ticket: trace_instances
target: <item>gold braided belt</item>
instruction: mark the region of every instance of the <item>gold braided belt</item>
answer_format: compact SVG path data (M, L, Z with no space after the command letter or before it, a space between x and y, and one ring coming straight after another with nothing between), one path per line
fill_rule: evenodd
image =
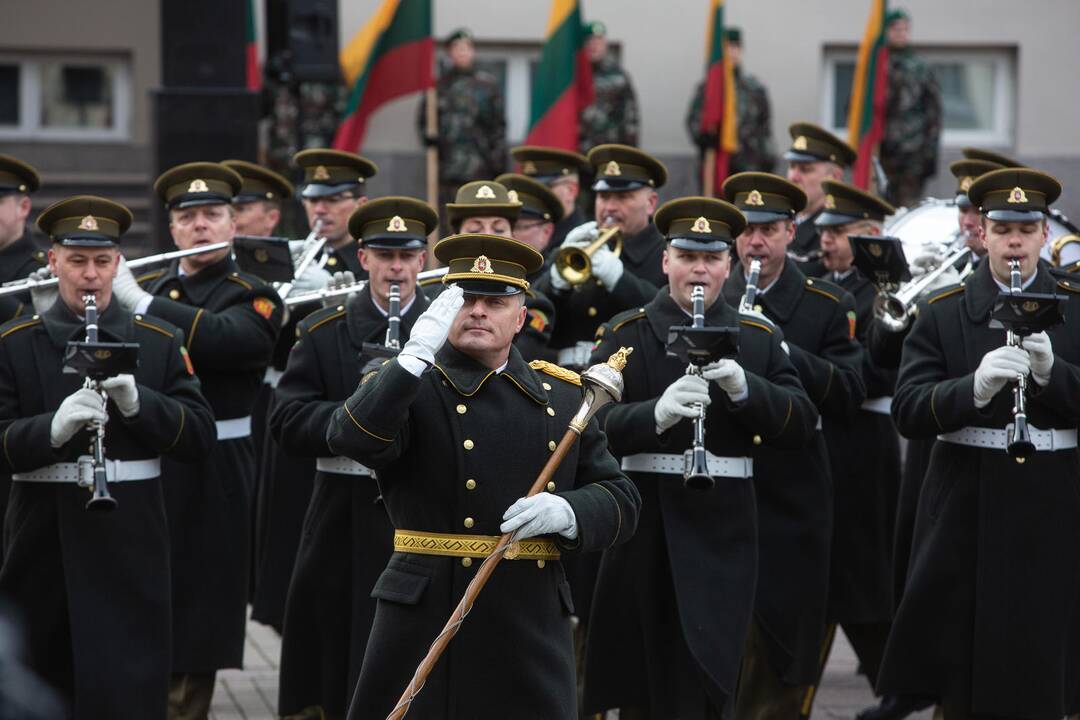
M396 530L394 537L394 551L399 552L454 557L485 558L497 548L500 540L500 536L449 534ZM560 552L552 540L541 538L531 538L511 543L504 552L504 560L555 560L560 558Z

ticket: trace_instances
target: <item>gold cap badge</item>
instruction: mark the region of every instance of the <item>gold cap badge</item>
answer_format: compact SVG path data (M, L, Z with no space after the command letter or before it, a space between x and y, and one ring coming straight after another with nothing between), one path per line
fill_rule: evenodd
M959 187L960 187L960 190L966 193L969 189L974 180L974 178L970 176L966 176L961 179Z
M487 185L481 185L477 190L475 197L477 199L496 199L496 195L491 187Z
M479 255L475 260L469 272L487 274L494 274L494 270L492 268L489 259L484 255Z
M313 172L312 179L318 181L324 181L330 179L330 175L325 166L321 165L318 165Z
M98 231L99 227L95 218L91 215L83 217L78 227L83 230L94 231Z
M1017 186L1012 189L1008 198L1007 202L1011 204L1019 204L1028 202L1028 197L1021 187Z
M389 221L386 230L390 232L407 232L407 227L402 217L395 215Z
M805 136L799 135L801 136L796 137L793 143L792 148L796 150L800 150L804 151L807 150L807 141Z
M537 168L534 162L530 160L525 162L522 167L523 174L532 175L537 174Z
M605 166L604 173L605 175L616 176L621 176L621 170L619 165L616 161L612 160Z
M516 190L508 190L508 198L511 203L520 203L519 199L518 194Z
M824 209L836 209L835 199L832 194L826 194L824 201Z
M748 194L746 201L745 201L747 205L756 206L764 206L764 202L760 192L755 189Z
M698 217L691 228L691 232L702 233L712 233L710 222L703 216L700 217Z
M206 182L202 179L196 179L192 180L188 187L187 192L190 193L198 193L209 192L209 188Z

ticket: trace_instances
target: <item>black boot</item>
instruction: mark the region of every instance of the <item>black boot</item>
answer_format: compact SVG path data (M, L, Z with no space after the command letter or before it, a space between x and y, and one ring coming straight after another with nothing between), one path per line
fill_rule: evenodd
M898 696L889 695L882 698L878 706L865 709L856 715L856 720L902 720L912 713L931 707L934 703L933 699L923 697L906 695Z

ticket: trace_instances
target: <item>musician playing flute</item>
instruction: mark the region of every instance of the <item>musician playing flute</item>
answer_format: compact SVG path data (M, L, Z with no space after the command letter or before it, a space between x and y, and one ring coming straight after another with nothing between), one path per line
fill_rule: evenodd
M756 491L759 519L760 570L754 611L741 678L736 718L797 716L811 684L815 682L824 634L833 505L827 452L820 424L805 446L787 449L755 448ZM722 192L747 216L747 228L736 238L739 261L723 291L728 303L736 306L744 294L752 259L761 263L755 306L748 309L782 330L790 358L807 393L822 417L852 418L866 395L861 374L862 350L856 338L855 301L849 293L829 281L806 277L797 263L786 254L796 235L795 219L806 203L805 193L786 179L768 173L741 173L726 179ZM836 209L828 194L817 217Z
M677 718L700 720L724 717L730 712L753 608L758 544L751 451L757 446L802 447L812 438L817 415L782 344L782 332L764 319L740 316L721 296L730 268L730 249L747 222L736 207L718 199L689 197L668 202L656 212L656 225L667 240L661 263L668 282L644 308L621 313L598 330L595 359L623 345L635 347L633 361L626 367L623 401L601 419L613 450L643 497L638 533L623 545L608 549L603 556L590 620L585 673L585 710L592 713L620 707L620 718ZM670 327L690 325L691 297L695 285L704 289L705 326L738 327L738 355L705 365L700 375L687 373L687 364L665 352ZM706 406L705 437L709 472L716 484L708 491L684 487L683 452L690 448L699 403Z
M363 288L300 321L287 367L276 390L276 404L270 419L271 434L281 448L292 455L315 458L314 486L304 523L285 607L278 712L282 717L320 710L326 717L344 717L357 679L376 608L370 593L392 552L393 530L372 471L356 461L336 455L328 448L326 435L332 414L360 383L366 367L374 358L364 344L386 345L392 310L396 312L398 346L406 344L413 325L429 304L417 285L417 274L425 267L428 235L438 227L437 213L425 203L408 197L386 197L366 202L349 219L349 230L359 243L358 260L370 279ZM397 308L391 308L392 287L398 295Z
M1056 718L1080 712L1080 639L1074 619L1080 602L1080 479L1075 433L1080 416L1080 287L1070 275L1053 270L1038 254L1048 235L1046 212L1062 190L1056 179L1025 167L987 172L972 183L967 194L983 216L978 230L988 256L964 283L943 289L924 302L905 342L892 413L902 435L937 438L919 501L907 581L886 649L877 689L891 694L924 696L943 705L944 718ZM1022 292L1056 294L1067 299L1064 324L1023 338L1021 347L1007 346L1005 329L990 327L990 313L1000 294L1010 292L1010 261L1018 261ZM1013 391L1019 374L1025 376L1027 423L1036 451L1021 464L1007 454L1010 424L1015 423Z
M125 206L100 197L78 196L53 204L38 217L38 226L53 242L48 254L50 271L58 278L58 298L45 313L13 320L0 327L0 468L13 474L0 593L14 605L25 634L25 658L31 669L56 690L68 707L63 716L95 718L165 718L171 659L169 539L161 477L163 456L192 463L209 453L214 443L213 416L186 355L184 331L170 323L125 309L113 293L113 281L120 259L119 244L133 217ZM83 385L83 376L61 372L67 340L83 341L87 335L83 298L88 294L96 298L100 341L138 343L138 369L100 381L107 398ZM78 484L77 458L88 455L91 422L105 423L104 445L109 493L119 504L111 513L86 511L91 492Z
M578 375L542 361L525 362L511 340L525 321L526 276L541 266L542 256L524 243L493 235L461 234L442 240L433 251L448 267L447 288L416 321L400 354L361 382L332 415L327 439L330 450L373 468L394 529L394 552L371 592L378 602L349 718L384 718L391 712L420 662L502 532L516 532L516 540L410 708L410 718L573 718L576 713L575 671L570 619L573 607L560 558L562 554L596 551L627 541L637 525L640 497L607 450L607 439L593 419L567 453L544 492L522 499L563 436L582 399Z

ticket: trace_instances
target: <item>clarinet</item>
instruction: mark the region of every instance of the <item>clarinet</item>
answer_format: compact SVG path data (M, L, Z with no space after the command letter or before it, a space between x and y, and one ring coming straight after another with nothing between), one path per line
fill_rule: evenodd
M754 307L755 307L761 264L760 259L752 258L751 262L745 290L737 311L743 314L751 314L755 312Z
M99 511L110 511L116 508L118 503L110 494L108 487L104 448L105 423L96 421L89 424L94 434L92 449L93 456L88 461L81 459L79 464L80 484L93 487L92 497L86 506L86 510ZM86 325L86 343L98 343L98 315L95 295L88 294L83 297ZM87 377L83 387L100 394L104 402L108 397L97 380Z
M708 472L705 444L705 406L701 403L696 403L697 416L693 421L693 442L691 448L684 453L684 485L688 488L698 490L707 490L714 487L715 481ZM705 300L704 287L695 284L692 293L692 327L699 329L704 328ZM690 362L686 374L701 375L701 367Z
M1010 427L1010 438L1006 449L1009 456L1014 458L1018 463L1022 463L1035 452L1035 447L1031 440L1026 415L1026 396L1027 378L1025 374L1019 373L1013 391L1014 405L1013 409L1014 419ZM1013 259L1009 261L1010 269L1010 292L1015 295L1022 292L1022 280L1019 260ZM1022 347L1022 337L1010 328L1007 332L1007 345L1015 347Z
M388 302L388 326L384 344L386 348L394 350L400 350L401 346L400 339L400 327L401 323L400 310L401 299L400 292L400 284L391 282L389 287Z

